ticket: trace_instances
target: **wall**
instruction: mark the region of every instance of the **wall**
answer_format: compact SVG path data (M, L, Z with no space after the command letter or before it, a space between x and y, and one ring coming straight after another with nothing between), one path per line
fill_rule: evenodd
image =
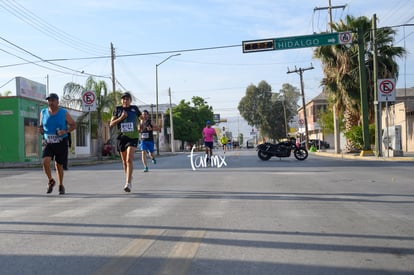
M17 97L0 97L0 128L2 129L2 133L0 136L0 162L13 162L38 161L41 157L41 137L37 132L37 128L39 116L39 111L45 104L35 100L28 99Z

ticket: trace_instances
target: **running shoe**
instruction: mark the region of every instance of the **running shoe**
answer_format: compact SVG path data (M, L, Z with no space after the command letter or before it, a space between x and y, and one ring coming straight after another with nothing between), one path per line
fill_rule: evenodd
M148 172L149 168L148 170L148 167L145 167L144 170L144 172Z
M156 164L157 162L155 158L153 158L152 161L153 164Z
M65 193L65 187L63 185L59 185L59 193L60 195L64 195Z
M132 189L131 183L126 183L124 187L124 191L127 192L131 192L131 187Z
M56 183L54 179L50 179L48 185L47 192L48 194L52 192L53 191L53 187L54 187Z

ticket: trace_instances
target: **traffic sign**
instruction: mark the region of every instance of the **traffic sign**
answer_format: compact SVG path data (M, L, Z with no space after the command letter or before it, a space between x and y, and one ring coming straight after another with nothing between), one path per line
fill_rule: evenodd
M279 50L300 48L311 47L316 47L330 45L344 44L348 44L352 42L352 32L340 32L338 33L330 33L310 35L290 37L280 38L275 38L274 41L275 46L275 50Z
M377 81L378 89L378 101L380 102L391 101L395 101L395 95L396 91L395 86L395 80L393 79L380 79Z
M86 91L82 93L82 110L85 112L96 111L96 95L94 91Z
M219 123L220 121L220 114L213 114L213 119L215 123Z

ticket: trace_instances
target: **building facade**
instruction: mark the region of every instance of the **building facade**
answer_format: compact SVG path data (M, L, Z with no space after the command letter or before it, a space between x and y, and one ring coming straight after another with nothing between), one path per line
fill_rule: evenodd
M400 139L401 137L400 147L402 152L414 152L414 88L402 88L396 90L395 102L382 103L381 126L383 136L386 136L386 127L400 129ZM324 134L322 126L318 124L319 114L326 111L328 106L328 97L326 93L322 92L321 94L306 103L306 111L308 126L309 139L319 139L327 141L333 149L334 141L334 136L331 134ZM303 124L304 118L303 106L298 111L298 121L300 121L298 129L298 132L302 137L305 133L305 128ZM340 143L344 145L344 138L342 134L341 137ZM386 149L383 142L382 147L384 151Z

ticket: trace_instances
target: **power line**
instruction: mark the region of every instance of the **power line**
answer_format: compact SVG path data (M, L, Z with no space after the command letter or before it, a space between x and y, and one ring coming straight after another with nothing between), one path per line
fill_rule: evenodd
M27 62L26 64L32 64L46 69L61 73L68 73L63 71L62 71L45 66L37 63L41 62L45 62L43 60L36 62L27 60L27 59L20 57L9 52L5 50L1 49L0 50L6 53L16 57ZM0 66L1 67L6 67L4 66Z
M101 47L98 48L89 43L79 39L54 26L43 20L38 16L24 7L24 6L20 4L15 1L0 0L0 6L2 7L11 14L18 18L22 21L44 34L74 49L82 51L88 53L94 53L98 51L104 52L105 50Z
M2 88L15 79L16 78L13 78L11 79L5 83L1 86L0 87L1 88Z
M68 70L78 74L77 76L85 75L97 77L109 78L108 76L104 76L98 75L93 74L82 71L75 70L61 65L55 64L36 55L11 42L4 38L0 36L0 39L11 45L24 52L40 60L40 61L45 62L51 65ZM40 65L15 55L17 57L30 63L47 69L66 74L69 72L65 72L61 71L48 67Z

